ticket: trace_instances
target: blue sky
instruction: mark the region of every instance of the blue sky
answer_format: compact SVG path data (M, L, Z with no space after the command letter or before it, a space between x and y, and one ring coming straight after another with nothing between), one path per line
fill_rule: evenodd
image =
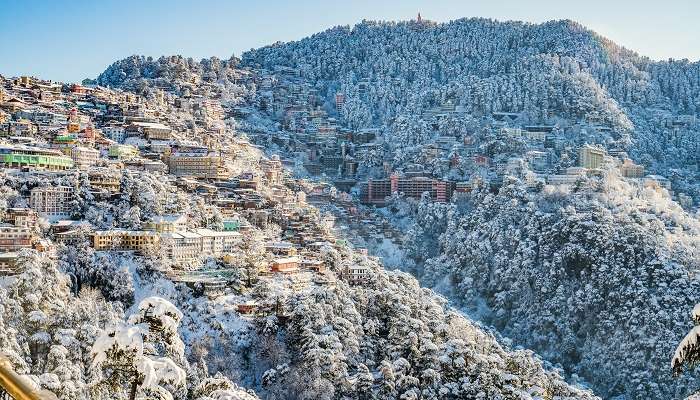
M566 18L578 21L620 44L655 59L676 58L700 59L700 23L696 20L700 14L700 1L696 0L580 0L576 1L556 0L444 0L418 1L361 0L357 1L311 0L280 1L268 0L203 0L195 1L173 0L104 0L80 1L0 0L0 74L7 76L34 75L42 78L67 81L79 81L86 77L95 77L113 61L136 53L153 56L180 54L198 59L214 55L222 58L277 41L295 40L336 25L351 25L364 19L385 20L411 19L420 11L425 18L441 22L464 17L487 17L503 20L522 20L534 22Z

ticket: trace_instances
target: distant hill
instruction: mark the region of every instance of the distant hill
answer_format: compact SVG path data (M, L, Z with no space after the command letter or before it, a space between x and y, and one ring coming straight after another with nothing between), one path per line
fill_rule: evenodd
M396 115L415 115L449 98L474 115L487 115L494 111L521 112L532 122L560 121L600 123L611 127L618 133L610 139L651 164L678 166L697 162L696 151L700 146L696 130L681 130L680 139L665 128L666 118L684 114L697 115L700 111L700 63L683 60L653 61L621 46L570 20L533 24L518 22L500 22L488 19L461 19L447 23L415 22L363 22L353 27L346 26L336 27L295 42L280 43L247 52L242 57L242 64L258 68L272 69L278 66L297 68L303 77L331 90L341 90L351 99L362 98L345 114L351 124L391 124Z

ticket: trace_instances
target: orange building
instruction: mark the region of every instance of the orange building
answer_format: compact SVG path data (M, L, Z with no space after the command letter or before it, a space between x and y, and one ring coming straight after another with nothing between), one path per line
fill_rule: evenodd
M299 259L296 257L289 257L285 258L281 258L274 260L271 264L271 269L273 272L288 273L293 273L298 271L299 267Z

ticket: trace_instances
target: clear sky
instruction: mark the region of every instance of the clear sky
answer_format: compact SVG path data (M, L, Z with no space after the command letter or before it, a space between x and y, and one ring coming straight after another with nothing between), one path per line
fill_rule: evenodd
M211 56L227 58L233 54L240 55L243 51L275 42L295 40L336 25L351 25L364 19L381 20L402 20L414 18L419 10L423 17L440 22L466 17L487 17L502 20L521 20L535 22L566 18L576 20L620 44L655 59L676 58L700 59L700 0L403 0L399 1L381 0L338 1L332 0L250 0L246 1L230 0L91 0L0 0L0 74L7 76L32 75L47 79L67 81L79 81L87 77L94 78L113 61L135 54L155 56L177 54L198 59Z

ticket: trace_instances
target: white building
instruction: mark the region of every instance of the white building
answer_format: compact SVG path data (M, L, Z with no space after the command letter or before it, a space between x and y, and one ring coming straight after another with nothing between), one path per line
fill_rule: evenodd
M186 262L194 260L202 256L208 256L217 257L231 251L240 244L242 235L240 233L228 231L222 232L215 231L203 228L191 230L181 230L172 232L168 232L161 235L162 243L172 260L176 262Z
M91 148L79 146L75 146L70 149L70 156L77 168L83 169L92 166L96 164L99 158L100 154L98 150Z
M69 214L71 209L71 202L73 199L73 188L65 186L51 186L47 187L38 187L31 190L30 195L29 204L31 208L43 216L63 216Z

